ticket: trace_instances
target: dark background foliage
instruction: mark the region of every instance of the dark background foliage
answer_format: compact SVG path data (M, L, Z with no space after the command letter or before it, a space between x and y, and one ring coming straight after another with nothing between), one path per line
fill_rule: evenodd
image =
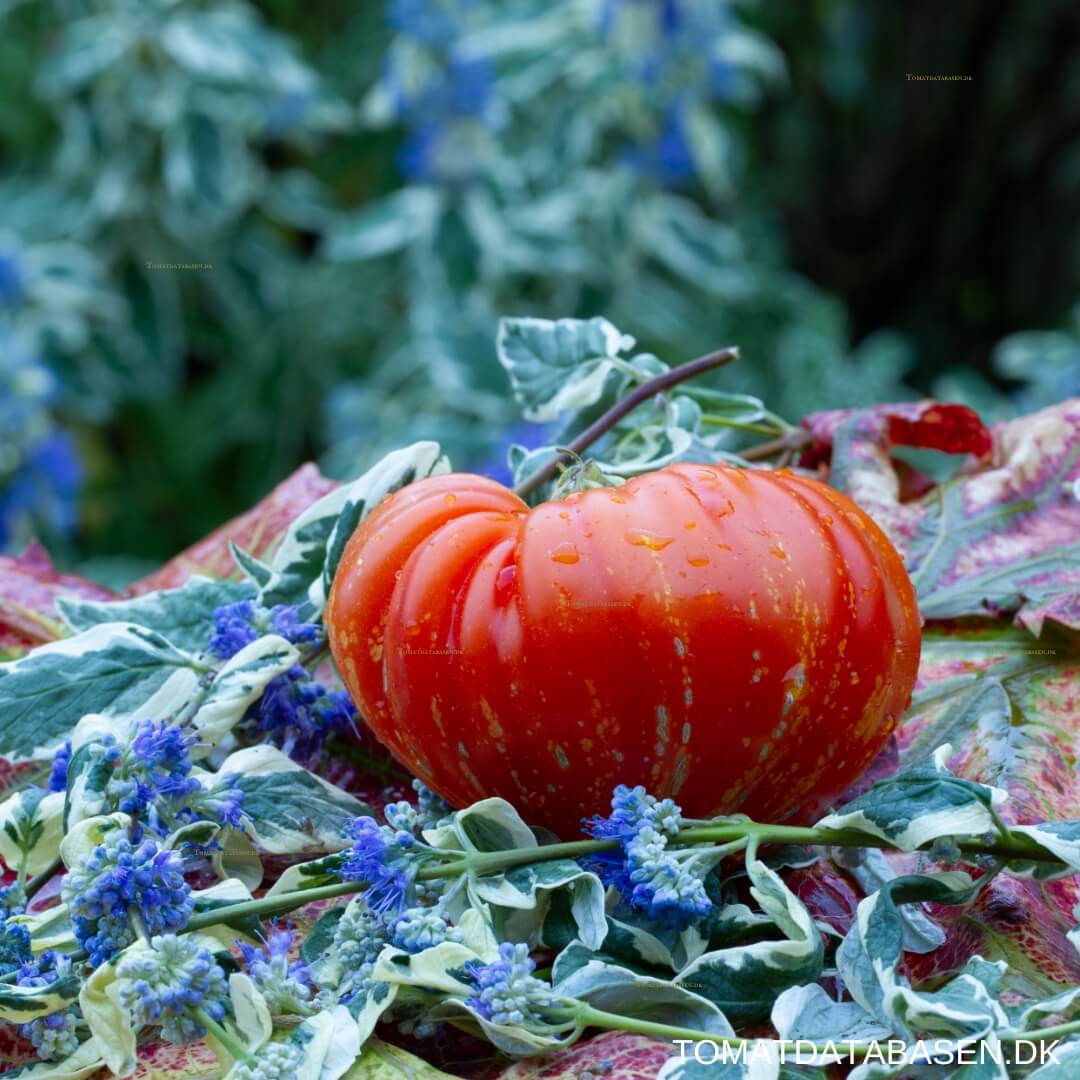
M1073 312L1078 293L1080 142L1079 8L1070 3L907 2L705 3L688 0L393 0L374 4L133 0L0 0L0 544L15 549L40 534L63 561L114 583L167 556L252 502L303 460L316 458L334 475L354 474L391 448L418 437L439 438L457 466L499 471L508 440L537 445L544 433L523 428L493 347L498 315L605 316L670 363L734 342L743 358L711 385L756 394L792 422L811 410L928 394L969 401L994 420L1080 391L1080 342ZM907 74L971 76L963 81L909 81Z

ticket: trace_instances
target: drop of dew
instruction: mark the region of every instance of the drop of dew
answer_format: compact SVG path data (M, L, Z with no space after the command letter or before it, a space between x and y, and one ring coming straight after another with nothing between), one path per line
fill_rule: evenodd
M551 552L551 561L563 564L574 564L578 562L580 557L578 550L574 544L569 542L562 542Z
M787 553L778 545L774 545L769 548L770 552L773 556L783 560L787 560Z
M411 621L406 624L405 631L406 636L411 638L417 636L421 631L419 624L414 621Z
M687 559L688 564L695 567L703 567L709 565L709 560L707 556L688 556Z
M631 529L626 532L624 539L633 546L643 546L655 551L663 550L673 542L673 537L656 534L644 529Z
M447 493L444 497L444 503L448 506L453 506L456 502L456 496L451 493Z
M516 566L511 564L499 570L495 578L495 601L500 604L505 604L508 600L516 582Z

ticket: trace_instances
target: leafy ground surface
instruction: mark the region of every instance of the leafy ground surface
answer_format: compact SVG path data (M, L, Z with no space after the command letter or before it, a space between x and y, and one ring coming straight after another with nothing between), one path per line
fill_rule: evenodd
M905 555L926 620L921 669L913 705L876 769L878 775L929 761L933 750L946 743L954 748L948 765L958 775L1006 790L1011 797L1003 812L1010 825L1080 818L1080 786L1076 778L1080 724L1080 401L1072 401L987 430L969 410L931 404L887 406L857 412L815 414L803 423L812 438L801 459L869 510ZM977 956L1009 962L1008 992L1042 998L1080 982L1080 955L1066 936L1075 927L1076 877L1048 882L1001 874L969 907L927 907L925 913L945 931L943 944L904 954L903 968L916 985L933 986ZM494 1056L489 1045L466 1037L411 1043L392 1029L380 1032L389 1042L373 1041L348 1076L369 1078L449 1075L562 1080L592 1076L639 1080L655 1076L670 1054L665 1043L638 1035L606 1033L543 1057L510 1063ZM289 521L334 485L306 465L256 506L130 589L130 596L180 585L195 573L216 577L235 573L230 544L268 561ZM65 634L55 601L110 598L99 586L55 572L43 550L34 548L19 558L0 558L0 651L10 660ZM842 933L850 929L867 879L826 861L784 873L790 886L815 917ZM399 796L406 777L375 747L319 767L325 776L376 805ZM145 1044L139 1049L138 1077L220 1076L218 1061L206 1047ZM902 445L968 454L956 476L938 484L891 456ZM42 772L41 764L0 762L0 786L5 794ZM13 1065L29 1060L29 1045L0 1027L0 1062ZM897 870L919 869L919 854L889 856ZM295 916L298 928L313 925L320 909L315 904ZM284 866L268 858L268 874Z

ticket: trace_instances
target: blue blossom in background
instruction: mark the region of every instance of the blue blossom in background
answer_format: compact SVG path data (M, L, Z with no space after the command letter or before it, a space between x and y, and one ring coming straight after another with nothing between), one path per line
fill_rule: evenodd
M162 1036L168 1041L183 1044L199 1041L208 1031L193 1010L199 1010L218 1023L225 1017L228 990L224 972L208 949L190 937L168 934L151 938L151 948L125 956L116 969L121 982L120 998L125 1007L131 1008L137 1025L161 1025Z
M23 274L16 253L9 251L0 251L0 308L12 307L21 299L24 289Z
M77 525L77 505L83 472L70 434L55 428L49 411L56 393L56 383L50 370L24 350L9 332L0 327L0 548L29 540L37 530L47 530L59 535L69 535ZM5 263L0 256L0 305L3 301ZM14 270L8 268L6 288L12 296Z
M152 840L146 840L135 847L120 828L107 833L103 842L67 872L62 881L62 897L71 914L76 938L89 955L90 962L95 966L105 962L136 939L131 920L131 910L137 910L150 934L183 929L195 907L191 891L184 879L182 857L175 851L163 850Z
M668 850L668 841L677 835L683 820L678 806L669 799L659 800L648 794L642 786L631 788L620 784L615 789L610 817L594 817L586 823L586 830L597 839L617 839L621 845L619 851L602 853L589 859L588 863L605 884L615 886L632 909L669 927L681 929L707 914L712 906L701 878L695 871L693 864L698 854L692 848L679 851Z
M464 939L461 931L449 925L445 918L434 909L421 907L405 910L392 924L390 942L394 947L413 954L432 948L446 941L462 943Z
M31 1041L40 1059L44 1061L60 1060L75 1052L80 1042L77 1031L81 1016L76 1005L67 1008L18 1026L20 1033ZM61 953L48 949L33 961L29 961L19 969L15 982L19 987L42 988L63 980L74 981L78 986L78 979L73 973L71 960Z
M505 1025L544 1024L540 1010L555 1004L549 986L534 976L535 964L530 957L527 945L503 942L499 947L500 960L486 965L475 963L469 965L468 972L478 992L466 1001L480 1015L496 1024Z
M445 3L438 0L397 0L388 7L387 23L398 34L387 61L381 85L395 117L410 130L398 156L399 168L408 179L422 184L467 181L480 173L491 156L493 136L505 120L505 109L497 93L497 71L489 58L467 51L464 43L475 13L483 14L483 6L466 0Z
M312 996L314 992L311 973L306 963L301 960L290 961L289 956L293 941L291 929L274 929L261 947L240 943L240 949L249 974L256 986L263 994L271 1011L276 1014L298 1011Z

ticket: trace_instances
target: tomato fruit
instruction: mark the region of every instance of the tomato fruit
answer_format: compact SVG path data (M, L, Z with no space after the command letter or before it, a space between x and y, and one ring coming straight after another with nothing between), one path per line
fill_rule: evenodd
M615 783L644 784L653 794L674 796L691 818L739 811L766 821L808 816L850 785L878 753L910 699L919 660L920 624L914 592L898 554L874 522L848 498L823 484L785 471L742 470L722 465L677 464L613 488L592 489L530 509L506 487L478 475L452 474L426 478L388 497L361 523L346 547L329 599L326 626L340 673L369 727L397 759L456 807L496 794L513 802L527 819L573 838L583 816L606 811Z

